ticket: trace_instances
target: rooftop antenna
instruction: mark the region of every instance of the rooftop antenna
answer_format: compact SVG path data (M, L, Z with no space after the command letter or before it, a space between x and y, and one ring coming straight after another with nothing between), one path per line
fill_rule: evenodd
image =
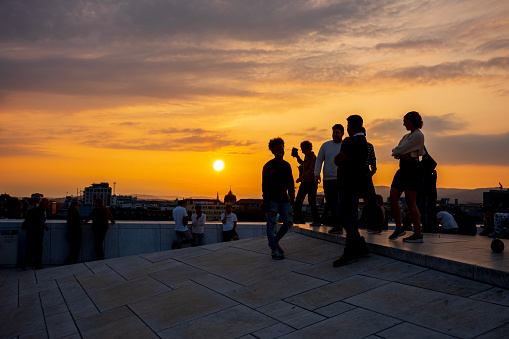
M116 182L113 182L114 188L113 195L116 195L115 190L116 186Z
M500 191L501 190L503 190L503 187L501 183L499 182Z

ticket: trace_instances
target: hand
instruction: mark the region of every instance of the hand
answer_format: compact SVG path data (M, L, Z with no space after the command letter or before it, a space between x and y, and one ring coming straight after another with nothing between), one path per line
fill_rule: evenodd
M301 181L299 177L296 181L296 183L299 183Z
M404 161L405 162L411 162L411 158L409 154L405 154L401 156L400 159Z
M263 202L260 206L262 210L264 213L268 213L268 212L270 208L270 204L267 202Z
M321 177L319 176L315 176L315 181L318 183L322 182L321 181Z

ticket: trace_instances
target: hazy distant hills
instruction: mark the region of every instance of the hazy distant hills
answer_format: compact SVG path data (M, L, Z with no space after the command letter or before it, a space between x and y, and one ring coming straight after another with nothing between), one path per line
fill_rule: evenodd
M483 200L483 192L487 192L490 190L499 190L498 186L491 188L462 189L452 188L437 188L438 199L446 198L450 198L450 202L453 203L457 198L460 204L466 204L477 203L482 204ZM157 196L145 194L132 194L133 196L137 196L139 200L175 200L176 196ZM376 186L375 189L377 194L381 194L385 202L390 195L390 187L386 186ZM194 199L200 199L204 198L213 199L216 197L193 196ZM54 200L65 200L65 198L51 198ZM220 196L220 200L224 197ZM261 198L261 196L254 198Z
M498 187L491 188L484 188L468 189L446 188L437 188L438 199L446 198L450 198L450 202L453 204L456 198L460 204L466 204L477 203L482 204L483 200L483 192L487 192L491 190L498 190ZM384 197L384 202L389 195L390 191L390 187L384 186L376 186L375 188L376 192Z

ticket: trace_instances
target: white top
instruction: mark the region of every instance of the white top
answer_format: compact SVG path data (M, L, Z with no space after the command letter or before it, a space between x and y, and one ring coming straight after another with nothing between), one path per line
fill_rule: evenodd
M409 153L411 157L416 158L425 154L424 149L424 136L419 128L414 131L403 136L399 143L397 147L392 150L392 156L397 159L404 155Z
M341 148L342 142L336 144L332 139L322 144L318 153L315 165L314 175L319 176L322 170L322 162L323 164L323 180L336 180L337 176L337 167L334 163L335 156L339 153Z
M204 227L206 220L206 216L203 212L200 217L201 218L198 218L196 213L194 213L191 218L192 222L192 232L195 233L204 233Z
M443 228L446 229L453 229L458 228L458 226L453 216L449 213L445 211L439 211L437 215L437 219L442 219L439 221Z
M188 231L188 227L187 226L183 224L183 217L188 214L187 213L186 209L184 207L178 206L173 210L172 215L175 222L175 231Z
M226 223L223 224L223 231L227 231L232 230L234 226L234 222L236 222L238 221L236 216L233 212L226 216ZM221 220L223 220L225 216L225 213L222 213L221 216Z

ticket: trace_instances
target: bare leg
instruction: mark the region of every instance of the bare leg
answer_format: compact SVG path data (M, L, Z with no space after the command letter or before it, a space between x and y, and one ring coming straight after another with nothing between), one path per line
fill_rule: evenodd
M412 222L414 226L414 233L418 235L422 235L420 220L420 213L416 203L417 195L417 191L406 190L405 193L406 202L409 209Z
M396 188L391 186L390 194L390 198L391 212L396 225L396 228L399 229L402 227L401 222L401 213L399 205L399 200L402 192L401 192Z

